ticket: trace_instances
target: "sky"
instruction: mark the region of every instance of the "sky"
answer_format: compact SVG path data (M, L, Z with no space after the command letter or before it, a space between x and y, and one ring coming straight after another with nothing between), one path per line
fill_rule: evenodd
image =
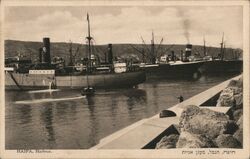
M94 39L95 44L122 43L134 43L141 44L143 38L145 42L149 44L153 33L154 31L155 41L158 45L163 37L163 44L183 44L190 43L199 45L203 45L203 39L205 38L207 46L214 46L219 47L224 32L225 45L229 47L242 48L243 38L243 10L241 6L50 6L7 6L4 10L4 35L5 39L28 41L42 41L42 37L50 37L52 42L67 42L71 41L77 43L86 43L85 37L87 36L87 23L86 14L89 13L91 29L91 35Z

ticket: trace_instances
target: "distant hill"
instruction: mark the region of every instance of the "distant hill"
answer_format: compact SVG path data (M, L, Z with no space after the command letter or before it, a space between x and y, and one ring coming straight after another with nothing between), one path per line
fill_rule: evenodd
M23 41L5 40L5 57L9 57L16 56L19 54L26 56L31 56L32 61L36 61L39 56L38 50L43 46L43 42L31 42ZM150 45L138 44L113 44L113 53L115 57L130 58L137 58L142 59L141 55L135 48L142 51L144 49L145 52L149 52L150 49ZM51 43L51 57L55 56L59 56L64 58L68 63L69 57L69 53L70 43L59 42L61 43ZM177 44L178 45L155 45L155 49L157 50L157 55L159 56L165 54L169 54L173 50L179 56L180 51L185 49L186 46ZM76 43L72 43L72 49L73 55L79 46L79 51L76 55L76 59L83 57L87 57L87 47L88 46ZM92 48L94 53L98 56L103 62L105 58L105 54L108 50L106 45L97 45ZM225 59L232 59L236 57L242 57L242 50L240 49L226 48ZM208 55L216 57L220 51L220 48L208 47L207 49ZM203 46L193 45L193 50L192 48L193 53L198 53L203 57Z

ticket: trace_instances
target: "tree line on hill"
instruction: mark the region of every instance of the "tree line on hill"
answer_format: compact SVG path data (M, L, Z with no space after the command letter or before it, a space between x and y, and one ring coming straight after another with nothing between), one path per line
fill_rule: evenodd
M25 56L30 57L33 62L37 61L39 57L39 49L43 46L42 42L17 41L14 40L5 40L4 49L5 53L5 57L21 56ZM65 59L66 63L68 63L70 58L70 51L76 60L82 58L87 57L87 45L83 44L76 43L54 42L50 45L51 52L51 57L61 57ZM113 44L113 56L117 58L133 60L135 62L142 62L143 58L142 52L149 53L151 48L151 44ZM155 44L155 56L159 57L165 54L170 54L173 50L179 57L181 50L185 51L186 45L176 44L163 44L161 45ZM98 56L101 61L105 61L105 58L108 51L108 45L96 45L92 47L92 53ZM242 53L243 53L242 49L236 48L225 48L225 52L224 59L235 59L242 58ZM204 57L204 47L200 45L193 45L192 54L197 56ZM220 47L207 47L206 49L207 55L217 57L220 52Z

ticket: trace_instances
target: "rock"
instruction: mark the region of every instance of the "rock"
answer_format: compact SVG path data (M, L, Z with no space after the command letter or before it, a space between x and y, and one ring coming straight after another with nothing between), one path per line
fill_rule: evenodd
M238 140L241 144L242 146L243 144L243 129L238 129L233 136L234 138Z
M234 95L237 94L239 94L243 92L243 88L237 87L226 87L229 88L232 90L233 90Z
M243 129L240 129L237 131L236 132L233 136L234 138L238 140L241 144L242 146L243 144Z
M237 122L237 124L239 128L243 128L243 115L242 115Z
M236 94L234 95L235 103L234 107L235 105L235 109L239 109L243 108L243 96L242 92L238 94Z
M234 90L229 87L227 88L225 88L221 93L216 105L217 107L220 106L224 106L233 107L235 104L234 94Z
M190 116L192 116L196 114L200 111L200 108L198 106L194 105L188 105L183 107L183 111L181 115Z
M176 144L178 140L179 136L178 134L172 134L168 136L164 136L158 143L157 142L156 149L165 149L176 148Z
M237 127L236 123L228 119L230 118L225 114L208 109L204 108L200 109L199 107L195 106L188 106L182 113L180 119L180 124L181 132L186 131L193 134L206 134L210 139L214 139L219 135L222 133L228 133L233 134L235 131L235 127Z
M241 144L242 146L243 144L243 116L241 116L237 122L237 124L239 128L234 134L233 137L237 139Z
M188 132L183 131L183 133L182 131L179 137L179 139L176 145L176 148L210 148L215 147L215 145L212 140L211 140L204 135L198 134L192 134Z
M234 87L243 88L243 78L242 77L238 80L231 80L228 85L228 87Z
M216 106L222 106L237 107L242 105L243 101L243 79L241 78L238 80L231 80L229 84L221 93Z
M220 148L242 148L242 144L235 138L232 135L228 134L222 134L218 136L215 141L216 141L217 146Z
M237 110L233 110L233 119L236 121L238 121L243 114L243 109L235 109Z
M223 128L222 133L223 134L234 134L238 128L238 125L234 122L236 121L230 120L225 124L224 130Z

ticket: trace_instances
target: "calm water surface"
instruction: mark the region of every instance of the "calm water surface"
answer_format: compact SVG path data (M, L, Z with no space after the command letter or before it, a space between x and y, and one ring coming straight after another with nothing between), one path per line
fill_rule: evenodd
M108 91L103 90L97 92L95 96L88 98L79 98L80 94L79 91L61 91L49 93L35 93L15 91L5 91L6 103L5 111L6 127L6 149L84 149L89 148L95 145L104 137L141 119L153 116L162 110L172 106L178 102L177 96L181 95L186 99L207 89L231 77L230 75L224 75L213 77L202 77L197 80L160 80L160 79L149 81L143 84L139 85L139 88L133 89L127 89ZM61 101L43 101L51 98L56 99L65 99Z

